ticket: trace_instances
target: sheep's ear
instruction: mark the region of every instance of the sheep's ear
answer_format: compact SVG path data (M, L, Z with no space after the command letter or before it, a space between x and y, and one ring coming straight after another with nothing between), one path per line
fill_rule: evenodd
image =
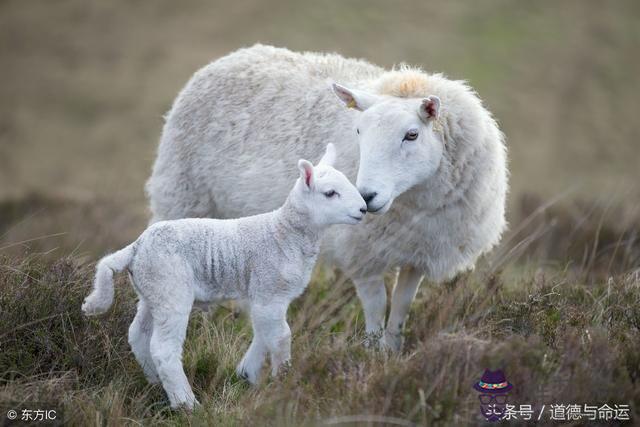
M324 154L319 163L320 164L324 164L329 166L333 166L335 162L336 158L336 151L335 147L333 143L329 143L326 148L325 154Z
M363 91L350 89L336 83L333 83L332 87L334 92L338 97L349 108L353 108L359 111L363 111L369 108L379 100L378 96Z
M419 109L419 114L422 120L428 123L429 121L437 119L439 115L440 105L440 100L436 95L431 95L424 99L423 99Z
M307 189L311 190L314 185L314 171L312 163L301 158L298 162L298 167L300 171L300 176L302 180L305 184Z

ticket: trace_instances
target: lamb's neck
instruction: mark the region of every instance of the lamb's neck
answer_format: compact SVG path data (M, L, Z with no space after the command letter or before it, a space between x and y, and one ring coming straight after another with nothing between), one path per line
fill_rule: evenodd
M290 194L285 203L276 213L275 229L280 241L284 244L291 246L291 245L300 246L302 251L306 254L316 254L319 250L322 231L322 227L318 227L312 220L310 213L306 207L299 203L294 194Z

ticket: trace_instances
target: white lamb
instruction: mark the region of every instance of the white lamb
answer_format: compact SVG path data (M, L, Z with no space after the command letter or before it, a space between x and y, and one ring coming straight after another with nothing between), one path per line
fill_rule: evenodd
M181 356L190 312L194 304L211 303L227 300L241 300L249 307L254 335L251 345L237 368L237 374L256 384L266 353L270 354L273 375L290 359L291 334L286 319L287 307L306 288L319 251L321 232L331 224L356 224L362 220L367 206L357 190L342 173L332 167L335 157L335 148L330 144L317 167L305 160L298 160L300 176L282 207L269 213L232 220L200 219L194 218L154 223L136 241L123 249L103 258L98 264L93 292L86 299L81 309L89 316L105 312L113 302L113 273L128 269L133 286L139 297L138 310L129 330L129 343L148 380L153 383L161 381L173 407L192 408L197 402L183 370Z

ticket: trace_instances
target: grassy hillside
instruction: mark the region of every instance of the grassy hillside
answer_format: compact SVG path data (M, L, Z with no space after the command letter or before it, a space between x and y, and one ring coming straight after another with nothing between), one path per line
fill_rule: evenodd
M253 389L235 376L234 369L250 342L250 327L245 319L222 307L212 314L193 313L184 354L185 370L203 407L191 415L169 411L161 386L148 386L126 343L126 333L135 309L132 289L121 279L114 308L102 318L87 320L78 309L91 284L91 266L69 258L48 264L35 256L19 259L2 259L0 306L4 308L0 321L0 402L11 408L22 402L46 402L47 407L59 408L70 425L156 423L174 425L283 425L376 421L399 423L475 425L479 420L477 394L471 387L485 368L504 368L514 387L509 400L514 403L531 403L539 411L543 403L631 404L631 418L640 417L640 299L638 271L584 284L584 279L566 271L531 271L510 266L497 273L486 267L441 286L425 283L415 303L408 326L404 351L399 356L366 350L362 345L363 319L354 291L329 269L320 267L308 292L292 306L289 317L293 332L293 367L286 377L274 378Z

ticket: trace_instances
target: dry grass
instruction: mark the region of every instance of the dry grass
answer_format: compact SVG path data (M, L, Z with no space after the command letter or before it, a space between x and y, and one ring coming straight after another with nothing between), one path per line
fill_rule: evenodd
M14 402L46 402L64 409L67 424L86 425L99 417L114 426L131 422L178 424L189 423L297 425L353 415L387 417L423 424L431 422L473 424L478 420L475 393L471 387L485 367L503 367L515 385L511 401L537 404L559 402L640 404L640 308L638 278L622 277L588 287L568 281L564 275L521 280L513 290L499 279L478 274L464 278L449 287L425 287L417 300L410 320L405 351L398 357L366 351L361 344L362 328L361 316L353 294L346 302L347 310L330 325L294 329L293 367L286 378L276 378L254 389L237 379L233 370L250 340L248 324L223 308L211 317L194 313L184 355L187 374L204 407L192 416L168 411L161 387L147 385L126 344L126 329L135 309L130 289L122 285L114 309L103 319L87 321L80 316L79 306L90 285L90 269L69 259L46 265L34 259L17 262L3 260L2 286L9 291L2 296L3 315L0 331L2 349L0 400L9 405ZM331 278L315 281L310 290L291 311L291 324L315 323L298 307L311 304L326 307L336 301Z
M307 292L290 309L289 318L294 332L293 367L286 377L272 379L253 389L235 376L234 368L249 344L251 333L247 320L224 307L211 314L193 313L184 354L185 370L203 406L192 415L170 411L161 386L148 386L127 345L126 332L135 310L134 295L124 276L118 280L116 301L110 313L98 319L85 319L79 307L91 284L94 265L76 258L33 254L42 241L31 242L27 254L5 255L0 261L0 349L0 400L6 407L22 402L45 402L63 410L67 425L107 424L220 425L286 425L373 422L408 424L474 425L479 421L476 392L470 387L486 367L503 367L514 387L510 398L513 403L548 404L552 403L629 404L637 411L640 393L640 271L626 268L637 264L640 254L637 237L627 238L629 230L594 207L590 213L553 229L554 240L582 242L591 249L594 241L619 241L617 260L626 250L628 263L617 265L611 271L570 262L571 252L552 259L553 251L541 252L545 246L544 234L515 257L513 249L520 247L518 232L504 240L511 248L501 248L474 271L443 285L423 284L408 321L404 351L396 356L364 349L362 312L354 291L341 275L326 267L319 267ZM570 218L578 212L574 206L564 212L559 206L538 215L531 222L547 223L549 216ZM595 266L612 255L609 246L596 243ZM49 216L68 215L69 206L60 205L57 211L49 206ZM45 202L32 199L28 202L41 207ZM12 209L22 212L30 208L13 205ZM629 221L635 231L638 222Z

